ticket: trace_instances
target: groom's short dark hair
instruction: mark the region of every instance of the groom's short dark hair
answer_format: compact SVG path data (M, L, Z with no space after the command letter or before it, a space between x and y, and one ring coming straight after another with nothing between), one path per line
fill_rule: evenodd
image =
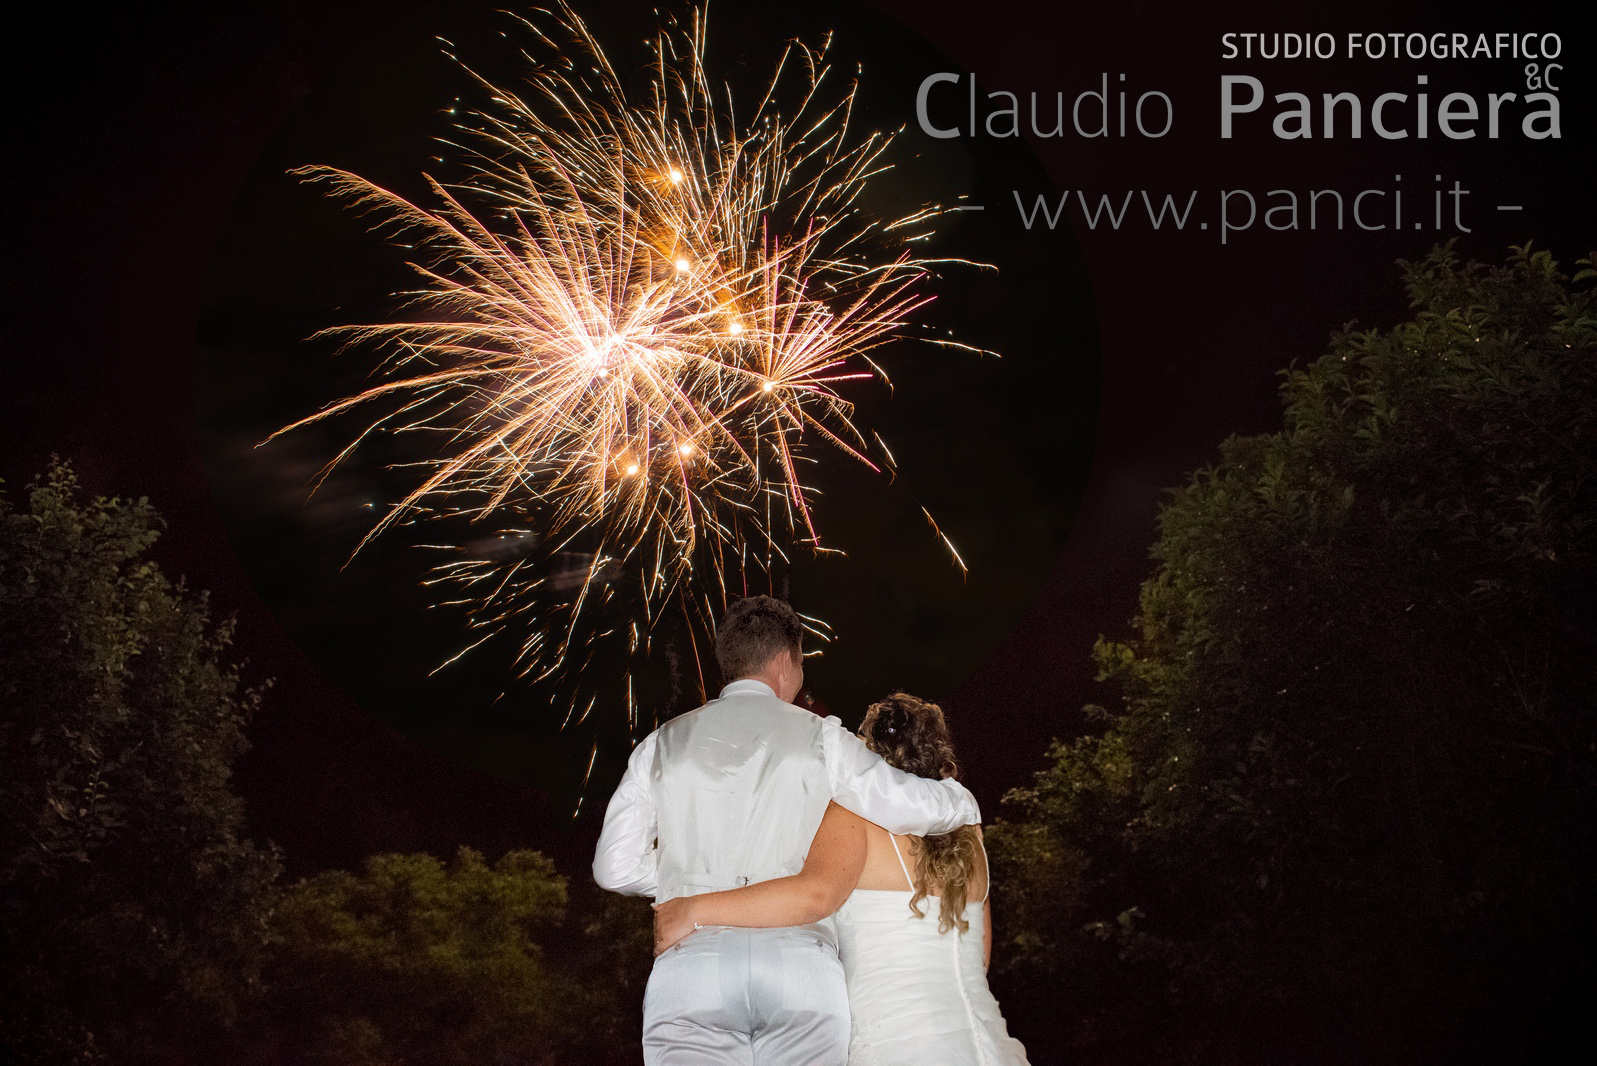
M732 605L722 620L715 637L715 655L726 682L757 674L774 655L781 651L788 651L796 661L802 656L802 624L794 611L787 603L769 596L757 595L739 600Z

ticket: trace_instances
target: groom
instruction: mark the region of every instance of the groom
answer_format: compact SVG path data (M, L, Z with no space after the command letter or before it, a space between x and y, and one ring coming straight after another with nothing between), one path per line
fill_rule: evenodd
M659 901L746 885L798 873L830 799L896 834L935 835L980 820L976 801L957 781L915 778L887 765L834 717L824 719L790 704L803 686L801 623L790 605L757 595L734 603L717 631L715 654L727 683L719 698L660 727L637 746L606 813L593 867L597 884L611 891L653 896ZM842 1066L848 1056L849 1024L846 990L830 917L811 925L782 929L711 928L689 937L657 958L645 992L643 1046L647 1066L724 1063L763 1066Z

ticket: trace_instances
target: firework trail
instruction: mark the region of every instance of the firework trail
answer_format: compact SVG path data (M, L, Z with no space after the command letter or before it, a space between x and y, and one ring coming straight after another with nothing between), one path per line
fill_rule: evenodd
M706 71L703 14L657 32L648 87L634 99L578 15L566 6L518 21L531 40L528 83L518 96L471 73L489 102L460 122L459 152L468 177L452 186L427 178L435 204L423 208L350 172L317 166L294 171L377 219L373 228L414 249L423 287L407 295L414 319L326 331L386 355L380 382L278 432L360 408L381 411L328 466L329 471L374 432L428 432L437 443L412 489L367 533L362 546L393 524L446 516L479 523L435 576L448 601L467 605L475 628L516 634L519 664L533 680L578 678L603 642L625 641L629 656L647 648L652 624L678 610L701 642L727 600L786 562L788 547L824 550L804 469L828 450L881 471L892 461L855 423L840 385L883 375L866 353L901 333L940 262L911 254L940 207L884 222L859 209L860 194L883 170L891 135L852 129L855 85L828 96L827 45L788 44L758 105L744 117ZM497 530L499 543L535 545L533 553L474 551ZM592 710L598 695L573 700L567 722ZM629 685L629 726L638 725Z

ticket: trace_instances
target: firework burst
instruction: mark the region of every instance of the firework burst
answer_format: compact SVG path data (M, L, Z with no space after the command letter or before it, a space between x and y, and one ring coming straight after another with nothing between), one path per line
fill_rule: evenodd
M530 39L526 88L512 94L471 73L489 103L462 119L456 150L468 176L450 186L427 178L434 204L422 207L349 172L318 166L294 171L376 218L375 228L414 249L423 287L407 295L412 319L328 330L345 342L385 352L380 382L280 431L357 409L377 411L329 469L375 432L430 432L437 443L410 491L369 530L361 546L393 524L444 516L479 523L437 573L446 599L468 605L474 627L516 634L521 667L535 680L578 676L602 642L624 641L629 654L645 649L654 620L680 610L690 634L707 635L726 600L785 562L788 547L824 550L805 468L828 451L882 471L892 460L854 421L844 383L883 375L866 353L902 333L938 261L912 254L940 207L885 221L860 209L861 194L883 170L891 134L853 130L854 84L825 92L838 79L827 61L828 44L789 43L758 105L744 118L706 72L703 15L665 26L652 41L653 69L645 91L634 99L580 18L564 7L519 22ZM482 551L484 541L536 547L534 551Z

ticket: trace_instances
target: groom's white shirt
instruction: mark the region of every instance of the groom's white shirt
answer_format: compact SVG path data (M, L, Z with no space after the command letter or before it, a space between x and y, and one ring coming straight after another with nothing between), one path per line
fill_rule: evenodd
M969 791L953 780L935 781L908 775L887 764L834 717L825 718L781 701L767 684L747 678L727 685L717 700L663 724L636 747L607 810L593 865L595 881L609 891L666 899L741 886L799 872L829 799L896 834L934 835L980 820L979 808Z

